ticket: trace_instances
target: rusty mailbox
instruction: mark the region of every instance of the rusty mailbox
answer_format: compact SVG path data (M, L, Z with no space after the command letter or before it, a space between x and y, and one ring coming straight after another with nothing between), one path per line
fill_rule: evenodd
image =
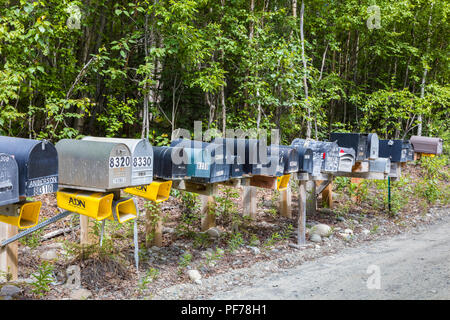
M131 152L127 145L122 143L91 141L81 140L63 139L56 144L59 160L59 173L60 185L65 188L103 192L120 189L132 186L132 157Z
M153 180L153 150L151 145L147 139L133 139L117 138L113 138L93 137L89 136L84 138L81 140L94 141L120 143L126 144L130 150L132 158L131 161L132 168L132 172L131 185L136 186L149 185Z
M0 206L19 202L19 173L17 164L15 160L11 155L0 153Z
M410 141L413 146L414 150L414 152L419 153L438 155L442 154L443 148L443 139L436 137L435 137L412 136L410 140Z
M56 192L58 188L58 156L55 148L50 142L43 140L44 141L0 136L0 152L12 155L17 163L19 174L19 197L31 197Z

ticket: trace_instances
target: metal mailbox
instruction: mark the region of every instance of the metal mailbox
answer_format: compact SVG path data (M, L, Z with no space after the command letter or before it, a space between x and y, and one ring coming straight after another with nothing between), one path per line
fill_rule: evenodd
M341 147L339 153L339 167L338 171L341 172L352 172L352 169L355 163L355 159L356 155L355 150L352 148L345 148Z
M0 206L19 202L19 173L17 164L14 158L10 155L0 153Z
M295 148L297 150L299 167L299 172L306 172L312 174L313 172L313 153L312 149L304 147L303 145L297 144L296 145L292 144L290 145Z
M174 180L185 179L187 176L187 156L183 148L179 147L168 147L165 146L161 147L153 147L154 157L154 164L153 173L155 177L167 180ZM173 158L179 158L178 163L173 161Z
M260 150L261 144L260 140L254 139L227 138L226 138L217 138L212 142L216 144L222 145L225 154L227 159L232 156L236 156L237 164L242 165L242 169L244 174L256 174L252 171L255 166L253 165L263 162L260 156Z
M223 146L218 144L184 139L179 139L172 141L171 146L176 146L184 148L188 158L187 171L192 180L205 183L214 183L226 181L230 179L230 175L231 165L226 163L225 155Z
M408 141L400 140L380 140L380 145L379 156L385 158L390 158L391 162L403 162L412 161L414 157L414 152L411 145Z
M113 138L93 137L89 136L84 138L81 140L94 141L107 142L118 143L122 143L127 145L131 152L132 160L131 158L132 172L131 185L136 186L149 185L153 180L153 150L151 145L147 139L135 139Z
M45 140L41 141L29 139L16 138L0 136L0 152L12 155L17 163L19 175L19 197L31 197L49 193L53 193L57 191L58 187L58 156L55 147L49 142Z
M330 133L330 141L337 141L337 143L340 147L353 148L356 152L356 161L361 161L367 159L375 159L378 157L379 145L379 141L378 137L376 133L367 134L355 133Z
M435 137L412 136L410 140L411 144L413 145L414 151L414 152L419 153L431 154L438 155L442 154L443 148L443 139L436 137Z
M269 148L269 154L274 154L278 148L279 156L280 156L283 167L283 174L287 174L297 172L299 171L299 156L297 151L296 148L290 146L278 145L277 146L271 145Z
M279 177L283 176L284 172L284 167L283 158L278 155L275 155L271 154L268 150L268 155L267 160L269 160L265 163L261 163L253 164L252 171L252 175L259 175L275 177Z
M63 139L56 144L59 160L59 173L60 185L66 188L104 192L110 190L120 189L128 187L132 185L131 179L132 173L132 159L130 150L125 144L119 143L79 140Z
M313 169L312 175L314 176L318 175L322 172L330 173L338 171L339 165L339 145L335 142L325 142L312 140L308 139L303 139L297 138L293 140L292 145L296 146L300 146L304 148L310 148L313 152Z
M377 172L389 174L391 170L391 160L388 158L376 158L378 159L369 160L369 172Z

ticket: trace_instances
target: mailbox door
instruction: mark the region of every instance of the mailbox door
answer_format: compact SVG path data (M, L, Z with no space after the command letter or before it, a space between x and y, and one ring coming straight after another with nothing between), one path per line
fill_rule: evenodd
M49 143L40 143L35 146L30 153L27 174L27 178L25 184L26 196L32 197L44 194L53 193L58 190L58 155L55 147Z
M17 164L15 160L12 156L5 154L0 154L0 206L11 204L19 202L19 173Z
M124 144L116 144L111 151L109 159L109 189L115 189L127 187L134 185L131 180L132 170L132 158L131 153L128 147Z
M379 150L379 139L376 133L372 133L367 136L368 143L368 148L367 146L368 154L368 159L374 159L378 158Z

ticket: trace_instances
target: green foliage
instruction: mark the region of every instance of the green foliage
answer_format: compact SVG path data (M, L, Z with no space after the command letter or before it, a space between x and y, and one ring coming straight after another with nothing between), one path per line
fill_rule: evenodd
M38 268L37 272L36 272L31 275L35 280L31 284L32 288L33 286L32 292L39 295L42 298L46 293L50 291L49 284L54 281L53 274L54 266L49 263L44 261Z
M423 173L422 177L423 181L422 183L416 185L416 192L426 199L429 204L435 203L437 199L446 199L448 195L448 192L442 188L442 181L448 181L450 177L448 170L445 166L448 164L448 160L446 156L442 156L440 157L421 157L419 164L423 169Z
M184 235L193 236L195 235L195 231L201 221L200 212L200 204L198 200L198 195L194 193L186 192L182 191L180 193L182 205L182 209L181 220L176 229L178 235Z
M232 233L227 243L228 249L228 251L232 253L233 252L240 248L243 244L244 246L244 239L242 234L238 232L236 233Z
M192 254L188 253L190 252L185 252L180 258L178 264L178 273L180 274L182 273L184 269L188 267L192 261Z
M159 269L151 268L147 270L145 274L141 279L139 283L138 289L142 292L148 288L148 285L157 279L160 273Z

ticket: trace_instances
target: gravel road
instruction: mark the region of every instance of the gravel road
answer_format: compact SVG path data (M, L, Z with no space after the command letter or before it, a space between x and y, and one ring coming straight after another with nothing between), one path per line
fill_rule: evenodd
M242 299L308 299L450 299L450 216L447 209L446 214L432 225L404 234L387 239L371 242L352 248L346 248L333 256L326 256L313 261L309 261L281 273L276 272L262 278L257 279L250 285L236 287L227 292L218 292L207 298L214 299L229 299L233 300Z

